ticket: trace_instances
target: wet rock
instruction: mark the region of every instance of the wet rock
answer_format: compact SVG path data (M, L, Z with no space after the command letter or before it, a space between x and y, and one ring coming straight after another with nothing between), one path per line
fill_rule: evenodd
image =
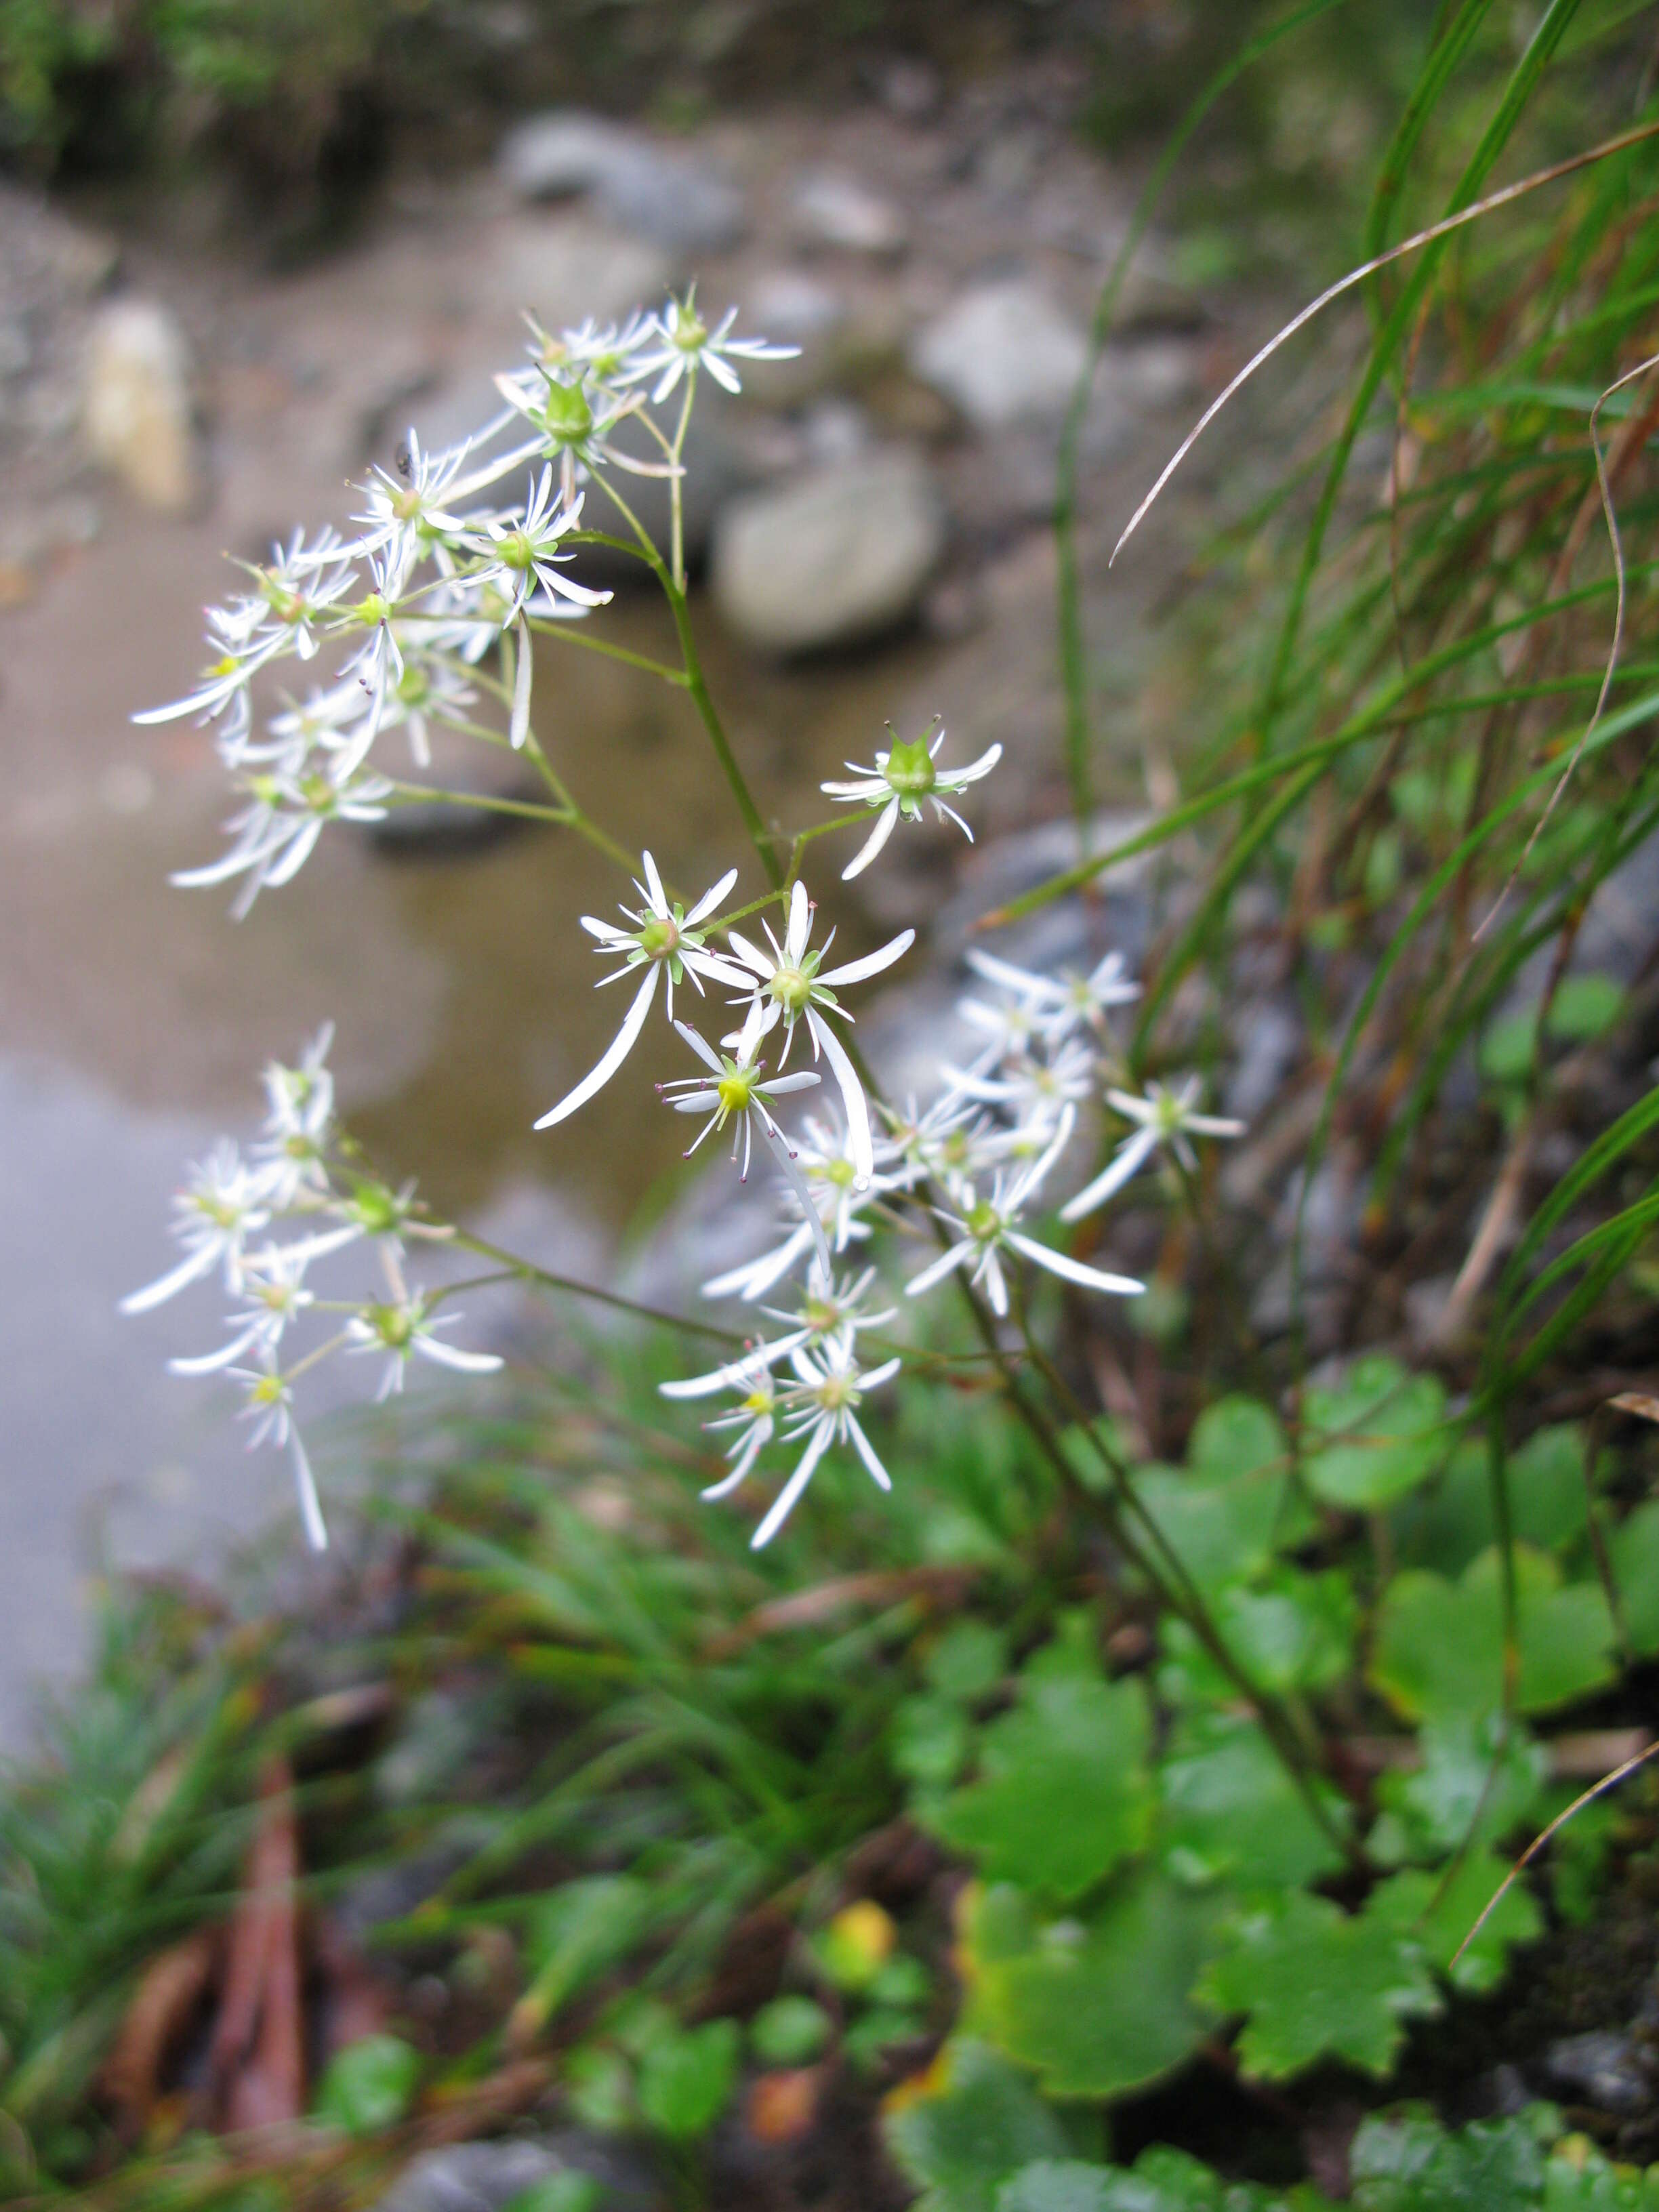
M425 2154L413 2161L374 2209L374 2212L499 2212L515 2197L562 2174L589 2176L600 2185L595 2212L661 2212L668 2200L656 2176L636 2153L585 2130L566 2130L539 2139L511 2139L459 2144Z
M557 217L523 217L502 227L483 288L491 301L513 315L527 310L552 329L592 316L601 322L623 318L634 308L660 303L672 272L661 248L578 213Z
M129 297L111 302L94 319L88 337L82 416L88 448L98 461L118 475L137 498L161 513L183 514L197 504L203 484L194 433L189 349L182 329L171 312L159 302Z
M893 449L813 473L795 483L737 501L718 518L713 555L714 588L720 613L741 639L763 651L786 655L864 640L895 628L913 613L945 548L945 526L942 501L921 456Z
M529 118L507 135L498 158L501 173L516 195L529 201L556 199L588 191L608 216L636 234L672 252L719 252L735 245L747 228L742 196L730 180L694 154L661 149L641 134L580 110L558 110Z
M1017 276L979 285L965 292L919 333L910 349L910 364L915 374L952 402L969 422L980 430L999 430L1024 421L1057 419L1066 406L1085 363L1085 337L1039 285Z
M1544 2066L1552 2085L1576 2094L1603 2112L1624 2116L1647 2109L1654 2100L1656 2083L1652 2057L1622 2031L1601 2030L1565 2038L1550 2045L1544 2056Z
M884 258L896 257L908 244L908 229L896 204L842 172L817 171L801 179L792 197L796 230L805 244Z

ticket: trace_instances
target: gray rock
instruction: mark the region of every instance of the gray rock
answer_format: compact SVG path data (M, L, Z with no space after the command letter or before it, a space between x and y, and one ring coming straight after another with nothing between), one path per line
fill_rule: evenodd
M908 245L908 230L897 205L844 173L819 170L800 179L792 198L797 232L805 243L883 258L897 257Z
M1577 2093L1587 2100L1607 2113L1626 2114L1643 2111L1652 2105L1655 2091L1654 2070L1648 2054L1626 2033L1604 2029L1565 2038L1550 2045L1544 2057L1544 2065L1553 2085Z
M609 216L641 237L672 252L719 252L735 245L747 228L742 194L724 175L692 154L660 148L641 134L581 110L557 110L529 118L509 133L500 151L499 167L508 185L523 199L544 201L589 191Z
M917 335L909 351L913 372L946 397L976 429L998 430L1024 421L1054 420L1063 412L1085 363L1086 344L1084 334L1039 285L1016 276L978 285L963 293Z
M411 2162L373 2212L497 2212L520 2193L564 2173L587 2175L601 2185L597 2212L661 2212L667 2200L659 2182L637 2154L582 2130L564 2130L539 2139L507 2139L465 2143L427 2153Z
M164 513L183 514L197 504L203 484L194 432L190 353L182 329L170 310L155 301L128 297L110 302L96 316L88 334L82 420L93 458L116 473L142 502Z
M672 271L662 249L577 212L558 216L522 216L501 228L480 288L489 301L514 315L528 310L550 328L576 324L590 315L601 322L623 317L634 308L660 303ZM492 392L484 416L498 404ZM488 375L480 380L488 391Z
M945 547L945 523L942 501L921 457L902 449L892 449L814 473L785 488L757 493L733 503L717 520L713 556L714 589L720 612L740 639L762 650L785 655L864 640L896 627L914 612Z

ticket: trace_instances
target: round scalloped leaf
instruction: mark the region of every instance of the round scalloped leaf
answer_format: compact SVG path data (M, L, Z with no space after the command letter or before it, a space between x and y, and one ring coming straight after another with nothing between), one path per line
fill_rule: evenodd
M1238 1920L1231 1946L1213 1962L1200 1993L1220 2013L1247 2017L1237 2049L1246 2075L1267 2079L1286 2079L1324 2058L1338 2058L1380 2077L1388 2074L1402 2039L1406 2019L1440 2008L1423 1947L1377 1913L1349 1916L1325 1898L1292 1892Z
M1431 1475L1446 1447L1443 1425L1445 1401L1444 1389L1433 1376L1411 1375L1389 1358L1375 1356L1356 1360L1337 1388L1310 1388L1304 1395L1304 1425L1314 1444L1304 1463L1304 1479L1316 1495L1342 1510L1367 1510L1390 1504Z
M1501 1560L1495 1548L1477 1558L1457 1584L1423 1570L1401 1574L1389 1585L1379 1609L1370 1672L1374 1686L1407 1718L1486 1714L1502 1704L1504 1656ZM1518 1657L1516 1709L1525 1713L1549 1712L1604 1686L1614 1677L1613 1625L1604 1594L1597 1583L1563 1585L1556 1562L1529 1547L1516 1545L1515 1550Z
M902 2172L924 2192L912 2212L993 2212L1000 2185L1036 2161L1064 2158L1067 2147L1060 2124L1012 2065L978 2042L957 2039L950 2044L921 2082L902 2084L886 2102L882 2127L886 2147Z
M1401 1847L1391 1857L1438 1861L1473 1843L1493 1842L1536 1815L1539 1795L1548 1771L1548 1756L1525 1727L1494 1713L1480 1718L1462 1713L1426 1723L1419 1738L1423 1764L1414 1770L1384 1773L1377 1781L1376 1798L1396 1825ZM1379 1862L1374 1837L1367 1848L1375 1863Z
M944 1843L975 1858L988 1880L1015 1880L1062 1903L1081 1897L1126 1857L1143 1849L1150 1834L1154 1800L1147 1760L1151 1724L1145 1690L1138 1680L1108 1683L1074 1673L1024 1679L1020 1705L982 1731L980 1778L945 1800L927 1818Z
M1659 1500L1638 1504L1613 1534L1609 1546L1614 1583L1618 1590L1626 1632L1635 1653L1645 1657L1659 1653Z
M1478 1995L1496 1988L1504 1978L1510 1948L1535 1940L1543 1929L1543 1917L1536 1899L1522 1881L1510 1887L1454 1965L1454 1958L1510 1872L1510 1864L1490 1852L1476 1850L1458 1861L1449 1872L1408 1869L1378 1886L1366 1909L1422 1943L1431 1959L1458 1990Z
M1166 1868L1181 1881L1206 1882L1230 1875L1261 1887L1304 1886L1341 1867L1342 1857L1291 1781L1254 1717L1217 1711L1200 1711L1187 1717L1177 1728L1158 1767L1164 1808L1160 1830ZM1333 1797L1332 1811L1340 1817L1340 1807Z
M1027 1955L985 1965L975 1995L975 2017L1007 2055L1036 2070L1045 2092L1056 2097L1113 2098L1147 2086L1182 2064L1206 2033L1206 2023L1192 2002L1191 1991L1210 1954L1219 1905L1207 1894L1182 1890L1160 1874L1147 1871L1121 1888L1085 1924L1064 1924Z

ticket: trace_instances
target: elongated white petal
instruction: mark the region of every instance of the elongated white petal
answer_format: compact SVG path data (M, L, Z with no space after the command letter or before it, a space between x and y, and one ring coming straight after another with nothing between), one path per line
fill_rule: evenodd
M423 1333L417 1333L411 1340L410 1350L430 1361L457 1371L471 1373L493 1373L501 1369L505 1362L500 1355L468 1351Z
M970 945L963 956L968 965L979 975L1018 997L1030 1000L1054 1000L1064 994L1051 978L1018 968L980 947Z
M797 877L791 891L784 950L790 965L799 965L805 953L811 929L811 902L803 880Z
M295 1474L299 1509L307 1539L312 1551L320 1553L328 1548L328 1537L313 1474L297 1427L290 1427L289 1443Z
M210 1273L221 1256L215 1247L207 1244L156 1280L119 1300L118 1310L129 1316L144 1313L166 1302L187 1285Z
M1242 1120L1205 1115L1188 1114L1186 1117L1182 1127L1188 1132L1220 1138L1236 1137L1244 1133L1247 1125Z
M702 1060L719 1077L724 1073L720 1058L693 1027L676 1018L673 1026Z
M309 858L322 832L323 817L314 816L297 830L289 842L286 849L264 874L264 884L269 887L278 888L291 881Z
M533 1125L538 1130L551 1127L574 1113L607 1083L630 1052L644 1024L655 993L660 963L650 963L645 979L610 1048L591 1073L568 1096Z
M260 1332L260 1322L258 1318L220 1350L206 1355L171 1358L167 1363L169 1371L185 1376L204 1376L229 1366L247 1352L256 1340Z
M852 881L878 857L890 836L899 815L899 800L895 796L881 811L870 835L853 860L842 872L842 881Z
M797 1467L750 1539L750 1549L757 1550L768 1545L781 1528L807 1486L830 1440L832 1431L827 1422L816 1429Z
M802 1212L804 1223L811 1234L819 1262L827 1277L833 1273L833 1262L827 1236L815 1203L813 1194L786 1139L769 1117L762 1121L763 1133L781 1169L794 1193Z
M533 656L532 639L525 617L521 613L517 623L518 643L509 727L509 740L514 750L522 749L529 732L533 674Z
M817 1085L822 1081L817 1073L810 1070L790 1073L769 1079L758 1086L761 1094L768 1097L792 1093Z
M1103 1171L1059 1210L1061 1220L1073 1223L1098 1207L1133 1177L1157 1146L1159 1133L1151 1127L1139 1128L1122 1144Z
M1030 1260L1052 1273L1082 1285L1114 1295L1139 1295L1146 1285L1138 1280L1095 1269L1018 1231L1006 1231L1007 1242Z
M919 1296L933 1287L951 1271L958 1266L974 1250L974 1240L965 1239L957 1243L908 1281L906 1286L907 1296Z
M642 853L641 859L649 890L649 896L653 908L659 916L666 917L671 910L662 880L652 854L648 850Z
M750 940L735 930L726 932L728 946L738 959L757 977L763 980L771 977L779 962L763 952Z
M727 1474L699 1492L704 1501L718 1500L730 1494L738 1487L750 1470L760 1451L770 1438L774 1425L769 1416L759 1420L745 1439Z
M686 918L687 925L695 925L716 909L737 881L738 870L732 868L719 879L688 912Z
M696 1377L678 1379L658 1385L660 1395L672 1399L696 1399L750 1382L806 1340L812 1332L805 1327L775 1341L756 1345L741 1357L707 1374Z
M820 975L815 979L817 982L832 988L863 980L886 969L901 957L915 941L916 933L914 928L907 928L888 944L873 953Z
M1000 759L1003 749L1001 743L994 743L976 760L963 768L941 772L938 779L939 785L947 789L957 789L967 783L979 780L991 771Z
M856 1070L830 1024L809 1004L806 1018L816 1044L821 1045L840 1087L848 1124L848 1152L854 1168L855 1187L867 1186L873 1177L873 1145L867 1104Z
M878 1486L885 1492L890 1492L892 1486L891 1480L869 1441L857 1419L849 1412L845 1418L848 1434L859 1455Z
M781 1279L810 1247L813 1239L809 1225L804 1220L775 1250L702 1284L699 1294L713 1300L734 1295L748 1302L758 1297Z

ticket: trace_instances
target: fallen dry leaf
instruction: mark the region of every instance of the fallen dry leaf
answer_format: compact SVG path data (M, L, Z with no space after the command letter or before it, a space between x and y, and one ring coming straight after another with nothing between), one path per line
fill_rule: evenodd
M145 2132L159 2098L166 2061L209 1990L217 1962L221 1941L216 1932L203 1929L169 1948L149 1963L130 2002L102 2071L100 2086L114 2107L121 2132L131 2142Z

